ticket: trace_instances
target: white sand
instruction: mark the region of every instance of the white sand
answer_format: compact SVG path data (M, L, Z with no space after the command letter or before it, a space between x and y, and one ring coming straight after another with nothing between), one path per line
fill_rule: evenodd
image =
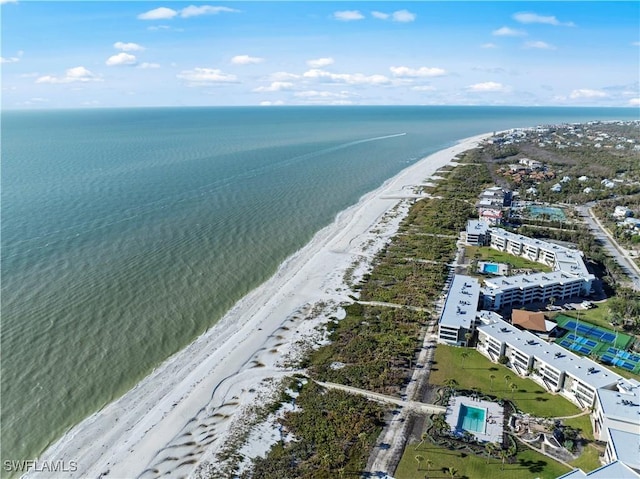
M315 326L337 312L339 303L347 300L351 292L344 281L345 272L357 262L356 277L366 270L372 257L395 232L419 186L456 156L491 135L485 134L464 140L452 147L435 153L404 170L377 190L364 196L359 203L339 214L334 223L317 233L310 243L287 260L273 277L236 304L221 321L183 350L169 359L125 395L76 426L45 452L39 460L77 462L78 470L67 474L56 473L54 477L109 478L156 477L164 473L173 477L191 475L200 463L212 457L232 431L230 427L244 406L259 398L258 390L292 372L282 365L283 359L295 352L301 335L312 334ZM48 476L44 473L34 473L40 479Z

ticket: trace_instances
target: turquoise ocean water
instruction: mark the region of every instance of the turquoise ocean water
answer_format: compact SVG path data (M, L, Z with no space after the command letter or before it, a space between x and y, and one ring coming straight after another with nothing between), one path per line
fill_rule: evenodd
M638 118L637 109L602 109L447 107L284 107L280 108L179 108L11 112L2 113L2 252L2 335L1 339L2 459L33 459L71 427L127 391L154 368L218 321L235 302L267 279L283 260L307 243L318 230L332 222L336 214L415 161L462 138L496 130L553 123Z

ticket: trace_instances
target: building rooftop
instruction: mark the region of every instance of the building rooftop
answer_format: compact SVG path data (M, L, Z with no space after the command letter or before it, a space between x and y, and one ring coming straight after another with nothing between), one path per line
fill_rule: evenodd
M541 312L534 312L517 309L512 309L512 319L511 323L516 326L519 326L527 330L545 333L552 330L556 325L556 324L545 319L545 314Z
M588 473L584 473L581 469L576 469L568 473L561 476L556 479L636 479L640 478L640 475L624 464L619 461L615 461Z
M618 382L618 390L612 390L602 389L597 392L602 409L603 415L613 420L628 422L636 425L640 433L640 382L632 379L626 379Z
M528 355L536 357L560 371L564 371L596 389L603 387L610 387L623 378L622 377L590 359L576 355L553 343L548 343L530 332L520 330L503 320L494 323L479 326L478 329L501 341L506 343Z
M566 282L572 282L579 278L578 276L566 273L562 271L556 271L548 273L542 273L524 274L512 276L500 276L485 280L485 285L482 289L483 293L489 295L495 294L494 290L505 290L514 288L523 289L541 286L545 286L549 284L558 283L563 284Z
M638 434L609 428L609 434L611 438L612 446L615 450L618 460L625 463L625 464L634 469L640 469L640 443Z
M478 305L480 291L480 287L477 279L468 276L460 275L455 275L450 288L442 313L439 324L447 327L471 329L472 323L474 321Z
M466 230L467 234L486 234L489 227L487 223L483 221L475 220L469 220L467 224Z

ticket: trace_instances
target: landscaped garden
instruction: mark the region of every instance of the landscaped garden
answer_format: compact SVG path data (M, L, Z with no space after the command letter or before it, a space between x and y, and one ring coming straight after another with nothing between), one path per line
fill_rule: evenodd
M509 264L513 270L524 269L531 269L546 272L550 272L552 268L543 264L536 262L498 250L488 246L479 247L475 246L465 246L465 257L481 261L486 261Z

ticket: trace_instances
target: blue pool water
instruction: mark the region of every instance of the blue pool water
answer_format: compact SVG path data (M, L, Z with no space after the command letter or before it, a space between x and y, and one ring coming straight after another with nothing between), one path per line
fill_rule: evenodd
M483 271L484 273L488 273L497 274L499 270L499 266L496 264L486 264L484 265L483 266Z
M480 408L476 408L462 404L460 406L460 412L458 422L458 429L462 429L475 432L484 432L486 419L486 411Z

